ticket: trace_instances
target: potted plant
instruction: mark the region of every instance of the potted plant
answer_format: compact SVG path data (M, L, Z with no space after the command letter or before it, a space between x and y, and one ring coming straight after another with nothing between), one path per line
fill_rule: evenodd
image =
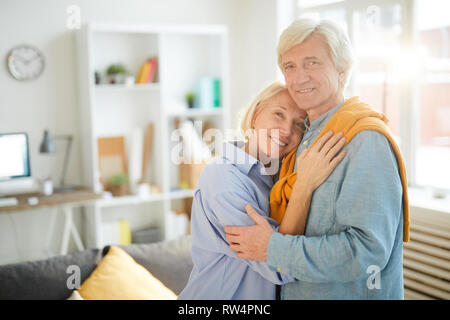
M112 176L109 183L111 192L112 192L113 196L123 196L127 194L128 193L127 186L127 182L128 178L126 174L122 173Z
M194 106L194 97L195 97L194 93L190 91L186 93L185 98L187 102L188 106L188 108L193 108Z
M106 73L109 79L109 83L112 84L122 83L123 79L127 72L125 67L121 64L112 64L107 68Z

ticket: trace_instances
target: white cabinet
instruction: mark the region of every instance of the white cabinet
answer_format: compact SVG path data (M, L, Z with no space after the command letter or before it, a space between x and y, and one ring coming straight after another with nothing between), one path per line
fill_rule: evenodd
M153 143L149 165L151 183L160 187L162 191L143 198L135 195L99 200L92 209L86 213L87 243L88 247L100 247L107 244L102 237L102 223L126 218L130 223L132 230L152 225L167 229L171 227L165 224L168 216L175 207L177 200L192 197L194 190L178 190L178 165L171 160L171 150L179 142L171 140L175 120L207 120L223 132L229 127L230 118L228 100L228 58L227 31L224 26L214 25L160 25L130 24L91 23L79 30L77 39L82 143L84 182L86 186L95 189L99 180L99 163L97 145L97 139L101 137L124 136L128 148L133 133L136 128L144 129L150 121L154 125ZM148 58L156 55L158 59L156 82L145 84L95 84L94 72L104 72L110 64L122 63L132 75L136 76L142 63ZM193 90L200 77L212 77L220 80L220 107L188 109L185 99L186 92Z

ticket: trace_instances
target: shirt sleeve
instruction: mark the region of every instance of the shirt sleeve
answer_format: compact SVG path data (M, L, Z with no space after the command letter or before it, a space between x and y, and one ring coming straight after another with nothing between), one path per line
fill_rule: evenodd
M261 262L243 259L238 259L235 252L229 249L229 243L227 242L223 226L230 225L246 226L255 224L246 212L245 207L248 204L252 205L259 214L268 220L271 225L274 229L278 226L278 223L269 217L261 209L256 201L252 197L249 191L241 186L236 185L236 191L222 191L212 194L208 192L206 196L198 197L193 201L198 201L196 205L202 207L207 219L207 223L203 223L202 230L197 230L197 233L201 232L214 232L215 243L204 244L205 247L228 256L248 265L254 271L258 273L267 280L275 284L283 284L294 281L295 278L276 271L269 267L266 262ZM209 231L205 230L209 228Z
M353 146L348 148L347 161L338 165L345 165L342 183L336 201L336 212L335 223L339 225L340 229L338 233L312 237L283 235L275 232L270 238L268 248L267 263L274 268L280 268L286 273L302 281L313 282L344 282L355 281L363 277L367 277L367 268L371 265L377 265L382 270L389 261L399 227L402 222L402 189L395 156L386 137L375 131L365 131L360 133L352 140Z

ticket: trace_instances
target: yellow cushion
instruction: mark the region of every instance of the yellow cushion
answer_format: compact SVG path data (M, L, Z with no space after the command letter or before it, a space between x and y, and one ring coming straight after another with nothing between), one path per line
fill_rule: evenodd
M123 250L116 246L112 246L107 254L101 261L93 272L83 283L78 291L82 298L89 300L140 300L144 299L153 300L172 300L178 298L173 292L165 286L146 269L142 266L135 262L135 260Z

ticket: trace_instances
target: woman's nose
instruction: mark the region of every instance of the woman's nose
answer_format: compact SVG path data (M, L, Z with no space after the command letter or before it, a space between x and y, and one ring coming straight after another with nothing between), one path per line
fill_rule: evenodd
M281 137L288 137L291 133L292 129L292 125L287 121L285 121L280 125L279 129L279 133Z

